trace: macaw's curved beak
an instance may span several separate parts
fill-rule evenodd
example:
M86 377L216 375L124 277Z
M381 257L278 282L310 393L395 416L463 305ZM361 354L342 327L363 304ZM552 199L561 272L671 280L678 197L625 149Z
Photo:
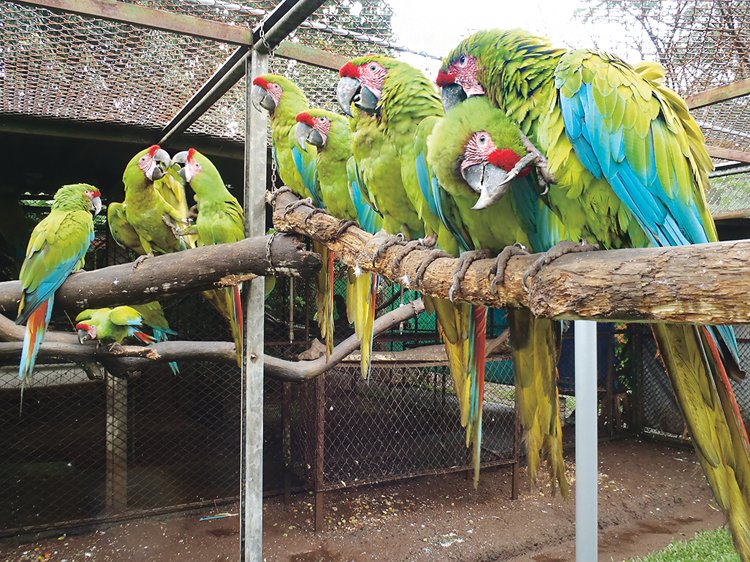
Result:
M272 114L275 109L276 105L275 101L265 88L257 84L252 86L251 95L251 101L254 107L259 111L265 110Z
M155 181L165 176L171 164L171 160L169 155L165 150L160 148L154 154L152 158L153 163L147 174L148 180Z
M304 151L307 151L306 144L308 143L317 147L320 148L324 146L324 141L321 133L308 124L303 122L298 122L296 127L295 134L297 142Z
M481 195L472 209L477 210L485 208L500 199L507 191L510 185L510 180L506 171L501 168L489 163L482 163L469 166L461 170L462 176L472 189Z
M461 85L456 83L443 86L441 94L442 102L445 113L451 108L456 105L467 99L466 93Z
M82 329L78 329L77 332L78 340L80 344L84 344L87 341L91 339L91 338L87 331Z
M94 215L98 215L100 212L102 208L102 202L100 196L95 196L97 197L93 197L90 201L90 210L93 211Z
M78 339L81 344L85 343L86 341L95 339L95 329L94 325L90 326L84 323L77 323L76 327Z
M187 164L188 155L188 151L182 151L174 155L172 159L172 164L175 165L176 164L179 168L178 173L183 180L187 182L186 173L185 169Z
M349 77L342 77L339 82L337 88L337 99L342 110L347 116L352 116L351 109L351 105L353 101L356 102L361 88L361 84L358 79Z

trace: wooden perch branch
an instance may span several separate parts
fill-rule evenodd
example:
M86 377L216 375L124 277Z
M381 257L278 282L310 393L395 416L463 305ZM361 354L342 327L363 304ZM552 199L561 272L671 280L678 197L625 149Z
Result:
M110 351L107 345L97 345L94 341L81 346L74 334L50 331L46 335L39 351L38 358L75 361L80 362L99 361L115 374L141 369L153 364L174 361L190 361L203 360L232 364L236 363L234 344L229 342L170 341L147 346L119 346ZM329 361L324 356L311 361L288 361L264 354L264 366L266 375L289 381L303 381L316 377L339 363L359 347L360 343L356 335L352 335L335 347ZM374 334L377 335L425 311L422 300L416 300L378 318L374 324ZM23 328L4 317L0 316L0 339L23 339ZM17 361L21 353L22 341L0 343L0 361L11 359Z
M276 275L310 277L320 268L320 256L304 249L304 245L298 237L278 234L271 241L269 236L249 238L235 243L203 247L145 259L135 270L131 264L116 265L89 272L81 272L70 276L56 293L55 305L74 310L118 304L136 304L179 293L195 292L220 286L236 284L251 275ZM20 281L0 282L0 313L15 316L21 293Z
M491 293L488 275L495 260L489 259L474 261L465 276L457 300L497 307L528 307L536 316L560 319L593 319L615 321L666 321L676 323L720 324L750 323L750 240L667 248L653 248L568 254L552 262L531 279L528 292L523 285L523 275L538 256L519 256L511 259L505 273L505 283ZM403 250L401 246L392 246L372 265L376 250L381 240L353 226L338 236L339 220L324 213L313 213L310 207L300 206L285 214L286 207L299 199L292 192L283 191L274 199L274 226L281 231L302 233L322 242L334 251L337 257L349 265L375 272L396 282L403 283L403 278L415 279L418 266L427 257L429 250L416 250L409 254L395 270L392 266L393 259ZM447 298L457 259L440 258L429 267L418 290L429 295Z

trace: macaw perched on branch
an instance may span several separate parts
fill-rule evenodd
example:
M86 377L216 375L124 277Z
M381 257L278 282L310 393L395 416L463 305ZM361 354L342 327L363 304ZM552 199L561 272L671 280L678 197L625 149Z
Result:
M368 55L351 60L341 68L337 96L343 110L351 116L353 104L360 114L354 122L355 126L374 127L395 149L398 159L385 159L383 153L375 156L380 164L400 171L401 184L389 185L367 183L366 189L378 209L393 229L390 234L400 233L412 240L401 256L424 242L420 239L436 240L441 251L434 252L421 269L422 273L431 261L448 251L451 256L460 254L457 239L441 222L434 206L421 190L417 176L418 156L414 141L418 127L423 120L443 116L440 100L433 86L423 74L412 66L383 55ZM483 399L486 329L486 308L454 303L445 299L424 299L437 315L439 329L444 342L460 406L462 425L466 427L466 446L473 444L474 484L478 484L481 442L481 419ZM368 137L355 132L353 148L355 159L362 150L357 144ZM364 149L380 151L381 147L374 145ZM366 163L357 161L359 168L364 168ZM364 112L370 115L369 119L360 115Z
M121 244L128 244L134 231L140 244L127 246L137 253L145 252L144 256L174 252L188 248L184 240L175 234L177 229L186 225L187 219L187 206L183 188L170 170L171 161L168 153L155 144L135 155L127 165L123 175L123 181L125 190L124 213L127 225L123 223L120 216L122 209L117 206L110 212L114 220L109 223L113 238Z
M127 306L119 306L112 308L86 309L78 314L75 319L79 342L83 344L86 340L97 340L103 342L121 344L126 338L131 337L143 343L148 344L167 340L169 335L177 335L170 328L158 300L139 305ZM176 362L170 362L169 366L175 376L180 373ZM144 331L146 327L151 329L153 336Z
M481 31L462 41L445 59L438 77L445 105L453 105L469 96L485 95L529 136L528 148L540 161L545 159L549 176L554 180L546 199L574 238L585 238L607 248L681 245L717 241L717 234L705 197L711 161L705 149L704 138L682 99L663 84L664 70L656 63L645 63L632 67L614 55L588 50L565 51L521 30L505 31ZM743 560L750 560L750 444L728 378L742 376L738 363L737 345L732 328L659 324L652 328L700 461L719 504L727 516L737 550ZM502 189L482 188L484 202L491 202Z
M296 137L300 146L311 145L317 148L316 169L321 198L328 212L343 219L342 228L357 221L364 230L374 234L381 228L382 220L369 203L363 199L355 181L350 181L351 166L348 162L352 159L351 134L346 117L323 109L311 109L297 115ZM377 275L349 270L347 289L347 312L349 321L354 324L356 334L361 340L361 372L366 379L369 374L377 291ZM326 303L318 302L318 310L327 311L327 322L333 329L333 271L334 253L328 250L329 257L327 277L329 284ZM326 339L328 356L332 353L333 337Z
M228 191L215 165L205 156L193 148L174 155L174 162L182 167L180 174L193 190L198 207L198 213L195 224L187 229L178 231L180 235L197 236L197 246L203 246L235 242L245 238L244 219L244 212L238 200ZM241 367L243 347L243 315L240 288L237 284L231 287L202 292L203 296L219 311L229 324L236 350L237 364ZM268 278L270 283L274 282L273 278Z
M300 204L311 202L316 208L326 209L325 201L322 196L316 168L317 147L297 138L297 115L310 109L308 101L303 91L292 81L276 74L266 74L253 78L252 103L257 110L269 112L272 141L272 151L274 160L283 184L303 199ZM334 344L334 314L331 290L333 282L332 274L333 258L325 244L313 241L312 246L314 251L320 254L324 265L318 275L316 291L317 321L329 356Z
M509 183L511 195L480 211L472 210L479 198L477 190L486 185L504 183L513 169L526 154L518 128L501 112L482 97L471 99L448 112L444 118L423 122L415 142L420 154L418 173L422 190L431 194L434 206L447 228L456 235L464 258L472 259L471 251L483 250L499 256L496 281L502 283L503 267L514 253L514 245L519 244L535 252L548 250L560 238L561 224L538 197L536 177L527 166ZM526 309L508 310L519 413L527 450L530 479L535 482L541 453L548 460L553 490L558 483L564 496L568 494L569 485L565 476L562 452L562 430L559 415L556 366L558 357L560 326L551 320L536 318Z
M50 213L32 230L25 258L20 273L22 292L16 324L26 323L23 348L19 368L19 378L26 384L32 374L37 354L51 317L55 292L71 273L83 268L85 255L94 237L94 227L91 211L97 214L101 209L100 191L95 187L87 184L63 185L55 194Z

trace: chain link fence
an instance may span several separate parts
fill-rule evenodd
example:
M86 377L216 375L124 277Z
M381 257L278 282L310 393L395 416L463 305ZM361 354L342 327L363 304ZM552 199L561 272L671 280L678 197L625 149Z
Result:
M662 361L659 357L655 340L647 326L631 326L629 333L635 383L635 400L634 411L636 428L646 434L671 439L689 440L687 429ZM746 378L741 381L731 381L740 411L746 426L750 424L750 381ZM750 326L739 325L735 327L740 355L740 363L746 370L750 362Z

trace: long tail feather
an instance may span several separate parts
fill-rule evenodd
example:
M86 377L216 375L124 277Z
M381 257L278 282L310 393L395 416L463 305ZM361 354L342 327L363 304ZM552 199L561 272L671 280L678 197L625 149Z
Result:
M723 360L713 338L704 328L686 325L653 325L653 330L659 350L683 414L697 454L718 504L727 516L730 530L737 550L742 560L750 561L750 452L745 431L727 375Z
M470 422L472 433L473 452L472 456L474 473L473 479L474 489L478 487L481 462L482 420L484 395L486 353L486 332L487 308L483 306L472 306L469 327L470 340L469 345L469 360L471 391L471 403Z
M244 345L243 330L244 320L242 306L241 294L239 284L226 289L228 299L231 303L232 317L231 326L233 339L235 344L237 364L240 368L242 367L243 349Z
M361 361L360 359L362 378L369 379L371 367L371 358L374 334L373 329L376 310L376 303L379 279L377 275L369 273L361 273L358 277L350 270L347 288L347 314L349 322L353 324L355 333L361 341Z
M154 327L153 332L154 340L157 342L167 341L169 335L177 335L176 332L170 329L162 329ZM177 362L172 361L168 363L168 365L171 371L175 376L179 375L179 367Z
M566 498L569 492L569 484L565 475L562 451L562 430L559 413L559 399L557 385L557 365L556 323L547 319L536 318L527 310L508 310L509 328L513 351L516 397L528 464L531 483L535 485L538 469L542 460L547 459L553 491L558 483L562 494Z
M313 244L313 249L321 254L322 260L324 265L318 273L316 293L316 317L326 348L326 356L329 358L334 346L334 321L333 288L334 277L333 273L334 255L324 244L314 241Z
M50 319L54 301L54 295L42 303L28 317L24 336L24 340L21 358L19 366L19 377L25 385L29 383L30 377L33 372L38 351L44 337Z

